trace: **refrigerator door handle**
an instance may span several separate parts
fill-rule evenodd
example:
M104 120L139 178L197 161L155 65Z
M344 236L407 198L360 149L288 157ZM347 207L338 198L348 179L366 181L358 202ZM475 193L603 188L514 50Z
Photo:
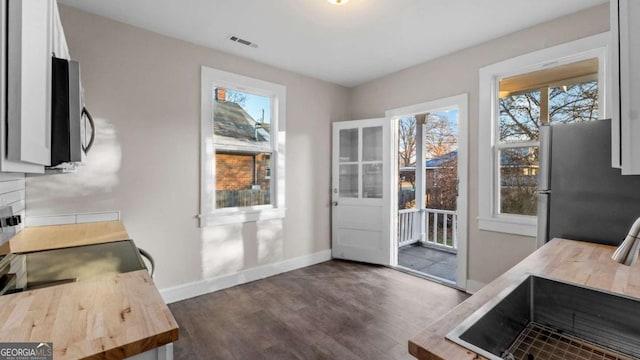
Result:
M540 132L539 137L540 141L539 156L539 165L538 184L538 188L542 190L546 190L550 188L551 157L552 143L551 139L552 133L552 127L547 125L540 127Z
M537 211L537 216L538 220L537 225L537 240L536 247L539 248L545 244L548 240L549 218L549 200L550 198L549 193L544 193L541 190L538 196Z

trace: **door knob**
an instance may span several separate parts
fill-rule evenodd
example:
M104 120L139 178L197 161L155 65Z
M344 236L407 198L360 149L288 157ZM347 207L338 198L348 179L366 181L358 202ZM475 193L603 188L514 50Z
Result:
M332 204L334 207L337 206L338 206L338 202L337 201L333 201Z

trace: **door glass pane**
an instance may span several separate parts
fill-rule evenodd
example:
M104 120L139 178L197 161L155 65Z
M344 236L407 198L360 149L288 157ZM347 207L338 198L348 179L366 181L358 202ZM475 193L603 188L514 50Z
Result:
M350 165L339 165L339 193L340 197L347 198L358 198L358 165L354 164Z
M378 163L374 164L363 164L363 198L382 198L383 192L383 163Z
M340 130L339 140L340 142L340 149L339 162L354 162L358 161L358 128L352 129L346 129Z
M537 189L538 157L538 147L522 147L520 148L511 148L500 151L500 212L507 214L529 215L535 216L537 212Z
M378 126L379 127L371 127L363 128L363 161L382 161L382 127Z

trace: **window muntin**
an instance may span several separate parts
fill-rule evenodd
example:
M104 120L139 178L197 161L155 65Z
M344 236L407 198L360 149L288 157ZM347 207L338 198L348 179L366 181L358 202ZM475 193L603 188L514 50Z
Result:
M200 160L201 170L200 193L200 226L218 225L276 219L285 217L285 163L286 87L282 85L202 66L201 71L201 153ZM236 122L225 123L224 114L237 116ZM224 164L237 170L236 174L225 173L222 168ZM216 109L219 122L216 130ZM249 106L258 101L260 106ZM231 191L223 195L220 191ZM228 102L221 105L222 101Z
M383 128L380 126L370 127L343 129L339 131L339 160L338 169L339 173L338 184L340 198L381 199L383 195Z
M497 158L496 205L498 214L533 216L537 215L537 181L539 134L539 128L543 125L590 121L598 119L598 83L597 79L598 59L596 58L545 70L513 76L499 81L498 104L499 112L496 121L497 132L495 149ZM535 88L519 88L513 84L531 85L532 79L542 79L546 82L538 82ZM577 73L578 77L566 78L570 74Z
M246 92L217 86L214 90L214 110L213 121L216 170L215 177L216 190L215 197L215 209L226 208L251 207L272 204L270 174L271 176L270 161L274 145L271 139L272 98Z
M571 79L585 82L584 71L571 67L573 72L568 76L557 77L554 73L545 71L551 68L560 72L567 70L564 65L571 65L585 61L582 65L589 66L597 63L597 75L590 80L598 80L598 116L603 119L610 116L609 96L612 84L606 72L609 52L610 38L609 33L601 33L532 52L501 61L484 67L479 70L479 88L478 95L479 105L478 192L478 228L484 230L535 237L537 233L537 218L534 216L500 213L500 194L499 151L511 145L500 141L498 124L499 110L498 98L518 93L517 89L528 91L539 89L545 85L551 88L561 85L571 85L560 79ZM506 88L508 79L521 74L530 74L526 84L514 84L513 88ZM515 147L537 146L537 139L529 144L525 142L517 143ZM546 77L556 78L556 82ZM546 105L542 101L541 108Z

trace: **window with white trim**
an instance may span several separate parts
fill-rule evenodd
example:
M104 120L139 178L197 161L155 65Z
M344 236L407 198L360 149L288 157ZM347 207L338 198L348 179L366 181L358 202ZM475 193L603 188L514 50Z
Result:
M537 218L537 179L538 171L539 127L547 124L570 123L595 120L605 118L607 85L605 69L608 37L602 34L525 55L480 69L480 175L480 194L479 225L480 229L532 236L536 236Z
M201 83L202 118L201 123L201 226L263 220L284 217L284 131L286 90L284 86L265 81L202 66Z

